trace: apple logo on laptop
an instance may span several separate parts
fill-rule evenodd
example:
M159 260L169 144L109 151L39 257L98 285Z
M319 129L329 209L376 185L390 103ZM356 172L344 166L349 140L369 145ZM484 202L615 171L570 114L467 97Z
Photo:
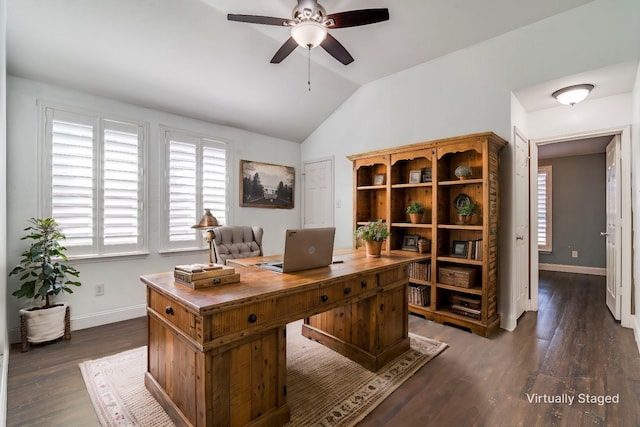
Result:
M316 252L316 250L315 246L310 246L308 250L309 254L312 255Z

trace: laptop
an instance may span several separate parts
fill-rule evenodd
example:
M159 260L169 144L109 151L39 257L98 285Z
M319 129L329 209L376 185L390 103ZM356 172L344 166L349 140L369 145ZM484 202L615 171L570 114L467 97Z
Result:
M282 273L286 273L305 270L327 266L332 263L332 259L335 233L335 227L329 227L325 228L291 229L285 230L285 243L283 261L267 262L258 264L259 267Z

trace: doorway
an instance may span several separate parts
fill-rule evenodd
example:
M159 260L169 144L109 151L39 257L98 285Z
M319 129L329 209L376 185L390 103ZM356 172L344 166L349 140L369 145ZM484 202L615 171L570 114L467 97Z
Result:
M555 271L562 271L592 274L606 274L615 284L620 306L619 317L623 326L631 327L631 191L630 156L619 156L617 171L620 198L619 203L620 229L629 231L618 233L617 250L619 256L616 269L612 266L602 268L594 267L570 267L582 263L556 261ZM599 156L601 181L598 185L604 189L607 184L606 147L614 135L619 135L618 146L621 152L630 152L630 128L626 128L534 142L531 146L532 165L546 164L545 158L579 156ZM586 200L572 202L579 204L578 209L588 215L596 212L602 216L600 230L595 226L588 230L589 234L582 243L586 248L574 247L565 241L551 250L560 254L559 260L574 260L582 255L594 254L588 242L594 245L598 244L602 252L597 256L606 260L607 235L600 236L601 231L606 234L606 198L602 189L599 209L588 209L595 204ZM538 257L538 221L538 181L532 176L530 192L531 196L531 229L532 233L531 256L531 306L534 311L538 308L538 289L539 271L548 267L544 261L550 259L543 256ZM553 209L563 209L554 205Z

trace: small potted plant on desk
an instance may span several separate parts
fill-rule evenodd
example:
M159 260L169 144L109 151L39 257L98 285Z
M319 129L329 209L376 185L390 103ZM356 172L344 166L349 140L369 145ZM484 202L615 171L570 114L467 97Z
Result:
M10 272L8 276L17 275L22 283L20 288L11 294L19 298L44 299L44 306L34 306L30 308L20 310L21 326L22 352L28 351L28 343L40 343L54 340L63 337L70 340L70 319L69 308L65 303L54 304L52 298L62 292L73 293L69 285L80 286L82 283L69 279L68 276L79 277L79 271L61 261L69 261L64 252L66 248L59 243L65 237L59 230L57 222L52 218L37 219L33 218L30 221L32 225L24 229L30 232L20 240L33 240L31 247L22 253L22 258L17 266Z
M381 252L382 244L390 235L387 224L379 220L358 227L355 231L355 237L364 241L367 257L379 257Z
M461 201L456 207L458 219L456 224L463 225L471 224L473 215L477 212L477 203L468 198Z
M409 216L411 224L418 224L422 222L422 218L425 211L425 207L421 203L417 202L413 202L407 207L406 212Z

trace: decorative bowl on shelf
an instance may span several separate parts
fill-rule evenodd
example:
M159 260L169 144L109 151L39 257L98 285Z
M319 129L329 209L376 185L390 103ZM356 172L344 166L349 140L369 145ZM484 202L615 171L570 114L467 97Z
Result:
M461 165L456 168L454 172L455 176L462 180L466 179L472 176L472 171L470 167L465 165Z

